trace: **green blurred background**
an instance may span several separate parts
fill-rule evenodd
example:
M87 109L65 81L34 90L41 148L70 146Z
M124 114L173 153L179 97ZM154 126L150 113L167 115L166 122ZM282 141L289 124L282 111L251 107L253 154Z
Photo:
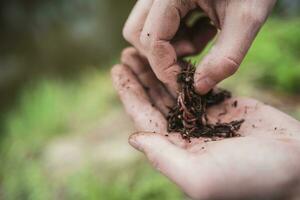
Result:
M187 199L176 186L149 167L144 158L128 146L127 137L134 130L130 121L124 112L110 81L109 70L112 65L118 62L120 51L127 45L121 36L122 27L135 1L99 0L51 0L8 0L0 2L0 127L1 134L0 147L0 199L30 199L34 200L47 199L137 199L173 199ZM237 74L223 83L223 87L230 89L237 95L250 96L275 106L300 120L300 20L298 15L300 4L297 0L279 1L271 17L261 31ZM192 59L200 60L203 54Z

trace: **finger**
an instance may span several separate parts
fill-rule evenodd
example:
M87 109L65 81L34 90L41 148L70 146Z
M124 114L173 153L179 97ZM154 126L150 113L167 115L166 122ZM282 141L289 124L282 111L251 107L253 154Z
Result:
M197 91L201 94L205 94L216 85L216 84L235 73L241 63L259 30L264 20L259 20L255 18L248 18L244 16L238 16L230 14L233 16L226 16L223 27L221 32L216 42L213 47L210 51L201 62L197 68L195 75L195 87Z
M220 176L208 174L207 172L209 172L217 166L211 164L211 155L207 156L204 152L201 155L191 153L173 144L165 137L160 134L146 133L138 133L134 134L129 138L129 142L133 147L142 152L145 153L152 166L166 176L172 181L177 184L180 188L188 194L195 199L199 199L199 196L205 197L200 199L206 199L210 191L212 191L210 187L204 187L209 182L207 181L214 182L209 179L211 177L215 178ZM193 156L197 155L197 157Z
M152 68L158 79L164 83L171 90L172 94L176 94L177 88L176 78L178 73L180 72L180 66L176 63L177 57L174 47L169 43L175 35L179 27L181 18L185 16L188 11L194 7L194 3L189 3L193 1L191 1L163 0L165 1L154 1L154 2L147 18L140 38L141 43L146 50L146 54Z
M167 128L166 120L160 111L156 109L152 104L144 89L130 69L124 65L115 65L112 70L112 75L113 83L127 112L133 120L138 130L143 130L155 132L165 132Z
M138 0L136 4L128 18L123 29L123 35L126 40L133 45L145 56L144 52L145 53L140 43L140 34L144 25L147 16L149 12L153 2L153 0Z
M126 49L122 52L121 60L123 64L125 64L130 67L141 83L144 87L145 88L147 88L146 91L154 104L165 116L169 113L169 108L173 106L175 102L175 101L172 97L166 90L163 86L155 76L152 71L146 60L140 56L138 52L135 48L131 47Z
M209 41L213 39L217 32L217 29L212 25L211 24L209 19L203 17L199 19L191 26L193 27L188 27L182 28L182 32L178 39L172 43L175 49L176 53L178 57L182 57L190 55L194 55L199 53L205 48Z
M184 180L186 179L185 174L185 170L192 170L190 166L190 154L185 150L175 145L170 142L163 136L159 134L143 133L138 133L133 135L129 139L129 143L136 149L145 153L151 164L154 168L158 170L180 186L183 187Z

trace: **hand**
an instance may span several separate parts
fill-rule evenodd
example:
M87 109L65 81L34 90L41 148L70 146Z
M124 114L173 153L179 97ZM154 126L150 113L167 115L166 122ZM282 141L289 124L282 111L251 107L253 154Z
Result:
M190 143L182 139L178 133L166 133L167 123L165 117L168 111L168 107L174 104L174 100L170 94L156 78L144 59L140 57L135 49L131 48L124 51L122 58L124 64L115 66L112 71L113 81L127 112L132 118L139 132L131 136L129 140L130 144L137 149L144 152L154 167L177 184L187 194L195 199L232 199L286 199L299 198L300 192L300 126L299 122L285 114L269 106L252 99L244 98L233 98L228 100L220 105L212 107L208 110L208 116L211 123L220 120L225 123L233 120L246 119L238 133L241 137L205 142L206 138L192 139ZM237 101L237 107L233 106L233 101ZM226 110L226 115L219 115Z
M214 36L217 32L217 28L221 30L219 35L212 49L201 62L198 67L195 76L195 87L199 93L204 94L214 87L217 83L235 73L241 63L259 30L265 21L276 1L277 0L265 0L261 1L257 0L139 0L136 4L124 27L123 32L125 39L137 48L141 53L147 57L155 74L169 89L173 94L176 89L176 74L178 74L179 67L176 63L177 57L199 53ZM190 18L191 13L196 10L201 11L210 18L202 18L198 19L193 25L186 25ZM214 26L211 25L210 20L213 22Z

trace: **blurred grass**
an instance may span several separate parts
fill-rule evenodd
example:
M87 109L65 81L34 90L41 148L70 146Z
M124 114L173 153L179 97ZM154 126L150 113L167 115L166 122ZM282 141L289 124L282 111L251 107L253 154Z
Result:
M256 40L252 48L244 61L244 65L250 65L247 67L258 69L257 74L258 84L271 89L282 91L287 93L296 94L300 92L300 87L299 83L300 79L300 57L299 59L300 51L300 20L296 19L289 21L280 20L270 20L266 27L263 28L262 32Z
M97 121L104 118L109 110L120 105L111 84L108 72L96 70L84 75L79 81L67 83L60 80L43 80L39 82L30 84L20 96L20 106L6 118L6 130L1 147L1 155L2 163L0 167L1 183L1 199L29 199L33 200L48 199L144 199L181 199L181 193L170 183L147 166L116 172L113 177L102 179L102 174L97 176L95 172L89 168L84 168L77 173L67 177L62 183L52 180L45 167L43 156L43 151L46 146L52 139L66 134L70 134L87 131ZM128 174L132 174L128 178Z
M54 180L44 166L43 151L49 142L64 135L71 135L75 133L88 131L96 122L104 118L111 109L122 109L111 85L108 72L95 69L88 73L83 74L77 81L67 81L55 79L42 80L29 84L20 95L19 106L6 117L5 124L5 131L2 135L1 145L0 188L0 199L29 199L33 200L46 199L137 199L184 199L183 194L171 183L143 162L134 163L128 167L116 172L112 170L107 176L100 175L93 166L85 167L65 180ZM300 23L299 19L284 21L277 19L270 19L256 40L237 75L228 80L228 86L233 89L239 87L243 89L255 85L259 88L266 88L273 91L283 91L283 94L297 95L300 90L300 60L299 56L300 46Z

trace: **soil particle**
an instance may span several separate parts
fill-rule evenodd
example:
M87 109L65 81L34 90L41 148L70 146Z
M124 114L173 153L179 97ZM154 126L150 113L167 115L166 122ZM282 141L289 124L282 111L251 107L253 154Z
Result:
M232 106L236 108L238 104L238 102L239 101L235 100L232 105Z
M149 92L150 88L145 86L144 87L145 91L148 92Z
M245 106L244 114L247 114L248 112L248 106Z
M179 63L182 68L181 72L178 76L177 81L180 87L180 91L177 100L177 104L173 107L170 110L167 117L168 123L168 132L179 132L183 138L189 141L191 137L199 138L200 137L208 137L215 141L219 138L226 138L238 136L237 132L240 128L245 119L232 121L228 123L221 123L213 124L208 122L207 113L207 108L219 104L223 102L227 99L231 98L231 93L225 90L220 89L212 90L205 95L200 95L195 92L193 77L195 72L195 68L192 64L182 61Z

